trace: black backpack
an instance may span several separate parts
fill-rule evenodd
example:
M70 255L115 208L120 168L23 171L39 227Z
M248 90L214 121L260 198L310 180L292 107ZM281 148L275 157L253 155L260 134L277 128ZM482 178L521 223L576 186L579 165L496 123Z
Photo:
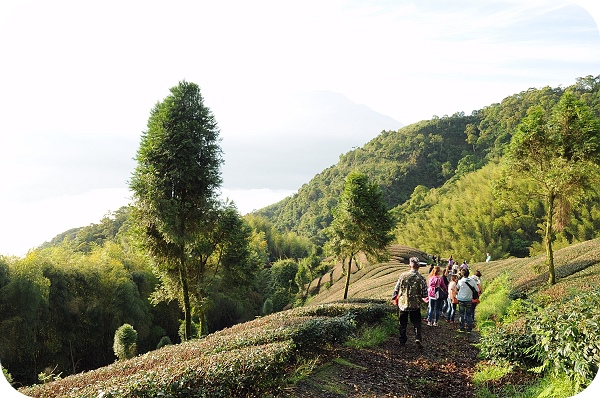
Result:
M473 299L475 300L479 298L479 294L477 290L478 289L473 288L469 283L465 281L465 283L471 290L473 294Z

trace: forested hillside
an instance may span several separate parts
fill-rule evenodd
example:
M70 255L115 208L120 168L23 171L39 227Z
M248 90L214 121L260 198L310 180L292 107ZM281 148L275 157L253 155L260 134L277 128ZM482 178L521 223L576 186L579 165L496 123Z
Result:
M191 260L188 277L173 278L170 285L165 282L164 259L144 249L134 215L135 206L120 208L95 224L66 231L20 258L0 256L0 358L17 385L29 385L97 368L115 362L117 329L127 325L135 329L137 354L152 351L161 346L205 335L256 317L303 305L310 297L314 281L333 284L332 274L343 258L327 251L325 228L330 225L348 174L358 170L381 188L383 199L396 221L395 244L439 256L482 262L487 251L494 260L541 253L541 228L545 207L540 198L529 194L525 181L519 189L527 194L514 198L505 197L501 165L508 143L531 107L538 104L548 113L568 90L600 117L600 77L587 76L568 88L530 89L467 115L460 113L422 121L395 131L385 131L362 147L341 156L338 164L321 172L289 198L242 217L231 203L216 202L213 218L197 217L214 222L185 258ZM572 209L565 209L555 241L556 248L598 237L600 230L600 207L597 192L586 192ZM182 299L178 285L182 279L191 284L190 324L182 330ZM189 176L185 166L179 175Z
M493 170L504 154L505 149L517 127L532 106L540 105L549 111L559 100L566 90L571 90L600 116L600 76L577 79L577 83L567 88L534 88L511 96L468 115L459 112L451 116L436 117L407 126L395 131L385 131L368 143L342 156L336 165L326 169L300 188L296 194L256 212L270 220L282 231L290 230L311 238L320 245L324 238L322 232L332 221L331 210L337 203L347 174L354 170L361 171L377 182L383 191L386 203L398 216L398 243L415 245L421 249L447 256L453 253L458 257L481 259L488 250L496 257L527 255L531 246L540 241L540 236L536 234L541 204L534 198L526 198L531 202L522 204L523 213L513 218L514 212L499 208L492 190L497 180ZM564 237L567 241L588 239L595 236L592 230L598 219L598 208L593 199L576 214L578 224L584 223L587 227L576 232L573 225L565 230ZM488 164L488 171L478 171ZM479 201L488 201L485 205L479 205ZM472 172L480 173L469 177Z

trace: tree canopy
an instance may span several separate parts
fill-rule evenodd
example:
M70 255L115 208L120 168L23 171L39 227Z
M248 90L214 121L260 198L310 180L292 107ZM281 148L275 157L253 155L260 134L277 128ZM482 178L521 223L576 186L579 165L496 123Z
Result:
M163 275L182 290L174 298L180 299L185 315L185 335L187 339L191 334L191 308L188 275L193 252L211 226L221 182L220 167L222 161L217 124L210 110L205 106L198 85L183 81L169 90L171 94L153 108L147 124L148 129L143 134L136 158L138 164L130 182L134 203L134 218L144 244L155 259Z
M326 232L329 238L328 247L330 252L343 263L347 258L348 264L346 283L343 299L347 299L348 289L350 280L352 261L359 252L364 253L370 260L379 261L387 258L387 248L393 239L391 232L394 226L394 220L383 201L381 189L374 183L370 181L366 175L355 171L350 173L346 178L344 187L339 204L333 209L333 222Z
M572 207L580 202L600 179L600 123L598 118L589 107L575 97L572 92L567 91L552 109L550 114L540 105L530 108L527 115L519 125L508 147L506 154L506 171L510 176L531 179L534 183L534 192L538 194L544 202L546 214L544 237L549 273L549 284L555 284L555 276L552 243L554 239L554 229L563 229L570 219Z

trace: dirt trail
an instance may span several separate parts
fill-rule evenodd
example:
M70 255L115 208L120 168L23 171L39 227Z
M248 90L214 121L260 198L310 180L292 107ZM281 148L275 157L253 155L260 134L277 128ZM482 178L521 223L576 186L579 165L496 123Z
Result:
M301 381L289 391L289 397L337 398L346 397L444 397L449 396L474 397L472 381L478 350L472 345L479 340L476 331L471 334L457 333L458 325L441 320L438 327L430 327L423 320L423 348L419 349L414 343L414 336L409 323L408 334L409 340L405 348L401 348L397 337L391 338L380 347L368 349L337 348L327 353L328 361L309 377ZM342 359L334 362L335 357Z

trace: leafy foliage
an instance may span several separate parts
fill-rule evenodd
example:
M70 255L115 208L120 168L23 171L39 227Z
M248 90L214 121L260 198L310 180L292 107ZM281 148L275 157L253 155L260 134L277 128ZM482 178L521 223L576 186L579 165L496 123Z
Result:
M370 182L366 175L356 172L352 172L347 176L339 204L333 210L334 219L331 226L325 231L329 238L328 247L331 254L344 263L348 258L348 266L345 290L343 299L347 298L350 281L351 268L353 259L360 253L365 254L370 261L382 261L388 257L387 247L392 241L391 229L393 228L394 221L382 200L382 194L378 186Z
M600 294L597 290L578 295L562 303L555 303L543 309L536 309L535 316L530 315L532 334L537 338L531 350L539 357L542 364L537 371L550 371L557 375L564 374L581 386L587 386L594 378L598 372L600 361Z
M331 344L343 343L354 331L368 320L378 322L393 311L393 307L382 304L374 304L379 309L374 312L370 309L370 302L334 304L326 306L300 308L275 314L214 333L200 340L186 342L176 346L167 346L153 352L124 361L120 361L96 371L70 376L52 383L20 389L22 393L33 397L52 396L67 396L90 397L100 395L112 397L148 397L162 395L182 396L189 395L205 397L224 396L263 396L281 391L285 384L286 374L293 373L295 368L318 355L320 349Z
M598 372L600 361L600 331L598 327L600 320L600 294L596 291L588 291L543 307L521 300L515 301L509 310L504 323L496 328L488 328L479 345L480 355L484 358L500 362L507 360L520 365L529 367L538 372L549 372L556 376L565 375L574 382L577 387L585 387L592 381Z
M119 360L127 359L131 358L136 355L137 349L137 332L130 324L125 324L119 327L115 333L113 347L115 354Z

